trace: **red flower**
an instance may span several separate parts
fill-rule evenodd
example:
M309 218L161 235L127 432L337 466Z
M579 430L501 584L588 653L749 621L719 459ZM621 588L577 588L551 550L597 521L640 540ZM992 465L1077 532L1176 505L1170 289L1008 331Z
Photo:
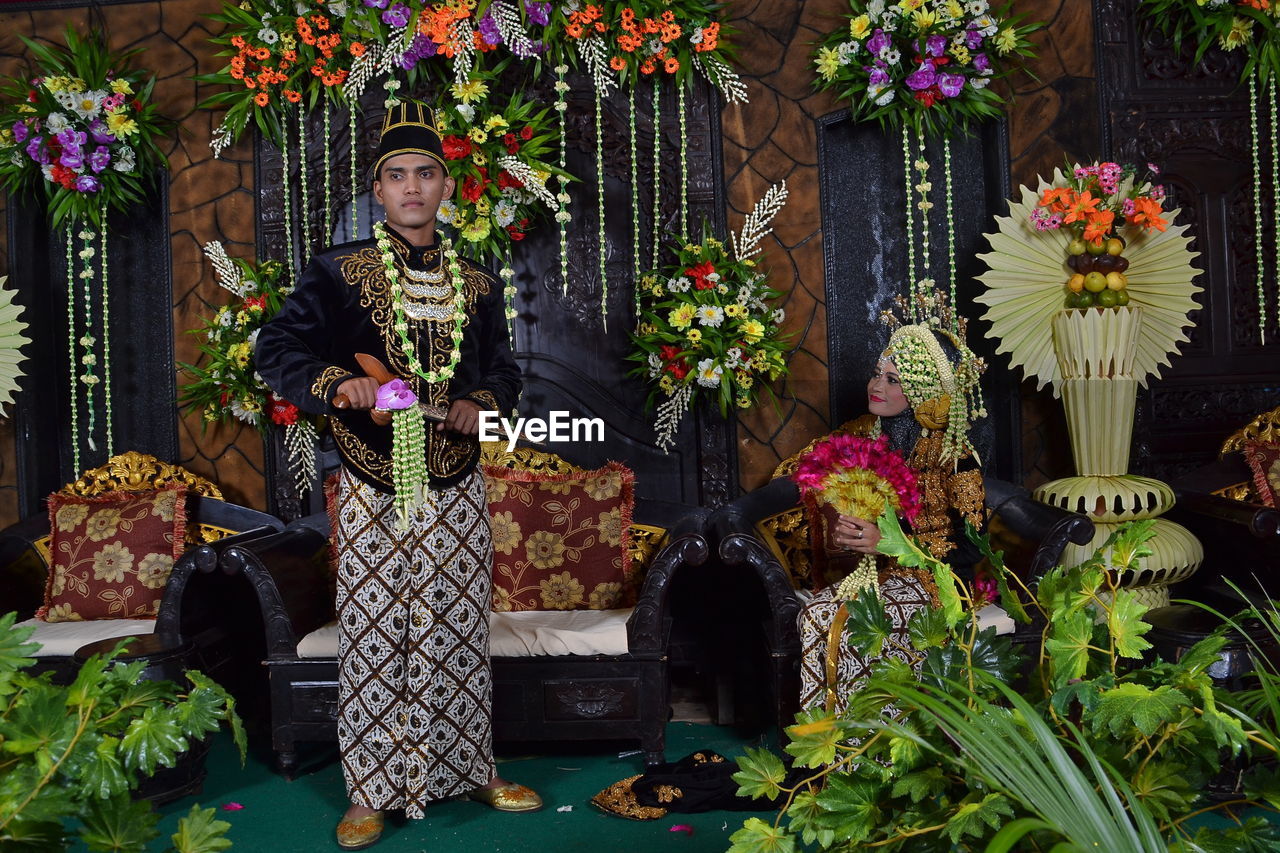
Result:
M705 290L712 289L716 286L714 282L707 280L707 276L715 272L714 265L709 261L705 261L693 267L684 270L685 275L689 277L693 280L695 289L700 290Z
M689 371L687 364L683 361L673 361L666 366L666 370L672 374L676 380L683 380L687 375Z
M520 132L520 138L526 141L530 140L533 134L533 129L530 125L526 125Z
M681 352L681 347L673 345L664 345L659 348L660 356L664 362L671 362L678 358Z
M942 98L940 90L936 86L932 86L927 89L915 92L914 97L926 107L932 107L936 102Z
M483 192L484 185L476 181L474 177L468 176L464 181L462 191L463 198L472 203L477 203Z
M32 89L29 92L27 100L32 103L36 103L38 96L36 90Z
M442 140L443 151L447 159L452 160L462 159L470 156L472 152L472 143L469 137L465 136L447 136Z
M502 170L499 175L498 184L500 189L515 188L524 188L523 183L506 171Z
M280 425L289 425L296 424L298 419L299 413L297 406L285 400L273 397L270 407L270 417L273 423Z

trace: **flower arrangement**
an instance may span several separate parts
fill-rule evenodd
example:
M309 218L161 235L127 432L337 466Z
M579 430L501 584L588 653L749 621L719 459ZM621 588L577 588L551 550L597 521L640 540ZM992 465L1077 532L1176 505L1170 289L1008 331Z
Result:
M556 195L546 186L552 176L571 177L556 164L559 129L554 111L520 94L504 94L497 91L498 79L506 61L489 71L476 70L463 82L450 86L436 114L449 171L458 186L453 199L442 202L438 221L454 228L463 242L474 247L471 253L504 260L509 256L512 243L522 240L540 217L556 213L560 206Z
M1127 271L1130 261L1122 256L1127 242L1119 234L1122 227L1128 225L1146 232L1167 230L1168 222L1163 216L1164 187L1152 184L1150 179L1159 174L1159 168L1149 162L1145 176L1140 176L1135 166L1106 162L1087 166L1075 165L1064 182L1044 189L1030 215L1031 224L1039 231L1065 230L1072 236L1066 247L1068 265L1072 273L1066 284L1066 308L1082 309L1091 307L1118 308L1129 304Z
M920 510L920 490L914 473L900 454L889 448L887 435L873 438L841 434L832 436L820 442L801 458L793 477L803 493L812 495L822 503L831 505L839 514L874 521L889 513L905 517L911 523ZM857 570L843 581L837 592L839 597L847 599L860 590L874 587L876 580L875 559L865 554Z
M1010 13L1011 3L993 9L986 0L901 0L897 4L879 0L850 0L850 12L842 17L842 25L825 37L814 56L818 90L831 90L850 103L854 120L877 119L881 124L947 132L998 114L1005 98L989 87L992 82L1009 75L1018 65L1017 58L1034 56L1028 37L1040 24L1021 25Z
M1246 78L1258 71L1264 82L1280 71L1280 57L1274 49L1276 36L1280 31L1275 16L1280 12L1272 0L1142 0L1141 9L1180 46L1184 40L1190 40L1195 46L1194 62L1198 62L1209 48L1216 46L1228 52L1243 48L1249 53L1243 73Z
M55 230L67 223L85 222L101 229L107 211L121 211L142 200L158 169L167 162L156 142L169 127L150 100L155 77L124 66L137 51L110 53L102 33L81 37L70 25L65 32L66 46L44 45L19 36L38 64L29 78L7 80L0 88L5 103L0 109L0 177L9 192L41 189L47 195L50 219Z
M658 446L670 447L683 412L700 393L713 395L723 416L733 407L748 409L771 382L787 374L785 340L780 328L786 312L769 304L782 294L768 286L767 277L752 258L770 222L785 202L787 191L784 184L772 187L747 218L740 239L735 237L733 251L705 232L700 243L686 243L676 249L673 263L642 275L639 285L641 306L628 360L640 363L630 372L652 383L648 402L665 397L658 409Z
M291 289L284 281L284 266L271 259L258 263L228 256L220 242L212 242L203 247L221 286L233 294L234 299L203 320L201 327L190 332L201 337L202 365L179 363L180 370L191 380L183 386L178 402L192 412L199 412L204 425L225 420L239 421L254 427L265 435L272 425L285 428L285 442L297 486L302 491L314 467L314 444L317 436L315 423L292 403L276 396L260 377L254 366L254 347L260 328L278 312Z

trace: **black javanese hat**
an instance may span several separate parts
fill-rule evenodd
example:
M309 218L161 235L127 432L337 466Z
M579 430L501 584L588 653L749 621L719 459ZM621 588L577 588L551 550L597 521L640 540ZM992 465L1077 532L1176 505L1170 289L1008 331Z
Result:
M381 168L385 161L401 154L414 153L431 157L440 163L442 167L446 167L440 135L434 125L430 108L421 102L405 100L397 103L389 109L384 119L373 171L373 179L378 180Z

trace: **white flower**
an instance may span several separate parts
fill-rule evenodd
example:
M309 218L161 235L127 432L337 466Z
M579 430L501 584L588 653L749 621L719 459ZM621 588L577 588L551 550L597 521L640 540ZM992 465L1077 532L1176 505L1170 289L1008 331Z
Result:
M254 329L247 338L247 341L251 349L256 347L256 341L258 336L261 329Z
M45 123L45 128L51 133L56 134L68 128L70 124L68 117L64 113L54 112L49 115Z
M555 219L557 223L566 224L572 221L572 215L567 211L560 211L555 214Z
M705 275L706 280L713 282L718 282L721 277L718 272L712 272Z
M688 291L691 285L691 281L685 276L681 276L677 278L669 279L667 283L667 288L669 292L676 293L683 293Z
M122 172L132 172L136 167L135 151L129 146L122 146L116 153L115 158L111 164L113 169Z
M68 110L74 109L77 99L76 93L63 90L58 92L54 93L54 97L62 107Z
M988 5L987 0L972 0L964 6L966 13L975 17L984 14L988 9Z
M899 63L901 56L899 50L890 48L881 54L881 58L887 63L891 65L895 65Z
M990 36L995 34L998 30L998 24L992 16L988 15L981 15L973 20L972 25L984 36Z
M723 321L724 317L723 309L718 306L710 305L705 305L699 307L695 313L700 325L704 326L719 327Z
M455 110L466 122L470 123L474 121L475 113L475 109L471 104L460 103L455 106Z
M658 353L652 351L649 355L647 360L650 367L656 369L660 369L662 365L662 360Z
M970 83L972 87L979 90L984 88L989 84L990 80L988 77L982 76L970 78Z
M702 359L698 364L697 375L697 383L705 387L715 387L719 385L723 374L723 368L717 364L713 358Z
M262 27L257 34L257 39L267 45L275 45L279 40L279 34L274 30L269 27Z
M515 220L515 204L506 199L502 199L494 208L494 216L495 220L502 228L512 224Z
M742 350L737 347L731 347L726 354L726 361L725 366L729 369L734 369L742 363Z
M883 14L885 7L885 0L870 0L866 7L868 16L874 21L878 19Z
M437 219L444 224L450 224L457 218L457 207L456 203L448 199L443 199L440 204L437 213Z
M785 311L780 308L773 311L772 315L772 319L775 324L781 325L785 319Z
M349 10L345 0L332 0L332 2L328 3L328 8L335 16L342 17L346 17Z
M874 99L877 106L884 106L891 102L895 96L895 92L891 89L890 89Z
M690 43L695 44L700 44L703 39L703 27L695 27L692 34L689 38Z
M228 312L229 313L222 313L218 315L218 321L221 326L226 327L230 326L234 321L234 317L232 313Z
M74 102L71 108L86 121L90 121L98 116L101 111L102 100L108 95L102 89L74 94Z
M46 164L41 167L42 174L47 181L54 181L51 164ZM23 164L25 158L22 157L21 152L15 152L15 164Z
M239 400L232 400L230 406L231 413L236 418L248 424L256 426L258 422L258 413L245 410Z
M837 59L840 65L850 65L855 54L860 50L861 46L860 42L842 42L837 49Z
M715 287L718 294L724 295L728 293L729 289L727 285L723 284L719 284Z

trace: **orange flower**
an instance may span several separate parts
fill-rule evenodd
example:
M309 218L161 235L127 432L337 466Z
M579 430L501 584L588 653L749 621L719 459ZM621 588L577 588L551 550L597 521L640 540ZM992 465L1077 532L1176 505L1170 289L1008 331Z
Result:
M282 58L285 62L292 63L297 61L297 51L287 51L283 54Z
M237 35L232 37L231 44L235 47L239 49L243 49L246 45L245 41L242 37Z
M656 69L655 63L653 58L648 58L640 66L640 71L646 75L651 75Z
M626 31L631 32L635 32L635 11L630 8L624 8L621 13L621 19L620 26Z
M260 107L266 107L269 102L269 95L265 92L259 92L254 98L255 104Z
M583 35L583 29L581 25L575 22L566 23L565 31L573 38L581 38Z
M1132 221L1148 230L1154 229L1162 232L1166 230L1168 222L1159 215L1162 211L1161 203L1151 198L1139 197L1134 200L1135 212L1132 217Z
M288 101L292 103L298 103L301 99L301 93L295 90L285 89L283 93Z
M253 78L249 76L245 76L243 79L246 88L251 89L257 88L257 83Z
M595 21L594 26L597 32L602 33L606 32L607 28L603 21Z
M665 10L660 16L662 23L671 24L675 23L675 18L674 13L670 10Z
M629 53L632 52L642 44L643 39L637 36L622 35L617 38L617 43L622 50Z
M1083 235L1084 239L1095 244L1100 244L1111 231L1115 213L1109 209L1088 214L1086 221L1086 225Z
M624 70L626 66L626 61L620 56L615 56L610 59L609 65L612 69L620 72Z
M270 53L269 49L265 47L260 47L255 52L255 58L260 61L265 61L270 57Z
M645 18L643 22L643 29L646 34L657 34L661 31L661 27L658 21L650 18Z
M679 38L682 33L681 27L677 24L662 27L661 39L664 43L668 43Z
M702 41L694 47L696 52L705 52L715 50L718 44L718 37L720 26L718 22L712 22L703 28Z
M245 73L242 69L238 69L233 67L230 72L230 76L234 79L244 79Z
M1093 197L1091 193L1087 190L1075 196L1066 212L1064 219L1066 223L1084 220L1088 214L1097 212L1097 206L1101 200Z
M1074 195L1073 191L1067 187L1059 187L1047 189L1041 197L1038 206L1046 208L1055 213L1065 213Z
M351 55L358 58L362 56L366 53L366 48L361 42L353 42L348 46L348 50Z
M321 15L312 15L310 20L318 30L324 31L328 31L330 27L330 23L328 19Z
M673 56L666 59L664 63L664 68L667 73L672 74L676 73L680 67L680 63L676 57Z

